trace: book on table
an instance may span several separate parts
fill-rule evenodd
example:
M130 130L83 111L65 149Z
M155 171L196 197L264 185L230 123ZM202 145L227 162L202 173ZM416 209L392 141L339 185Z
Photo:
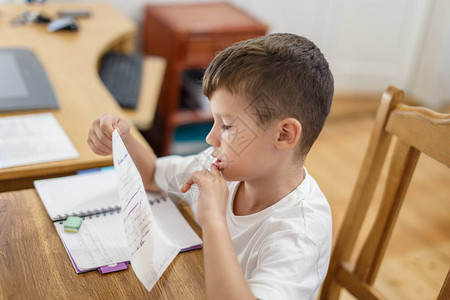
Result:
M105 170L77 175L35 181L34 185L63 243L77 273L98 270L102 273L124 269L130 260L130 255L123 220L122 220L117 178L114 169L109 168ZM170 199L159 194L146 193L156 225L165 237L179 248L181 252L201 248L202 242L175 205ZM68 216L77 216L82 217L83 221L78 233L64 232L64 223Z

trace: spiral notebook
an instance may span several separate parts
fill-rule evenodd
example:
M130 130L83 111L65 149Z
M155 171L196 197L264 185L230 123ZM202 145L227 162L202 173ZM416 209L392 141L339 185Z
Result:
M130 258L128 251L125 232L120 213L120 203L116 175L113 169L103 171L51 179L37 180L34 185L64 245L77 273L97 270L105 272L118 270L115 265L121 263L128 262ZM202 241L181 214L176 206L170 199L159 194L152 194L148 193L147 196L158 226L170 241L179 246L181 252L201 248ZM64 232L64 223L68 216L79 216L83 218L83 222L78 233Z

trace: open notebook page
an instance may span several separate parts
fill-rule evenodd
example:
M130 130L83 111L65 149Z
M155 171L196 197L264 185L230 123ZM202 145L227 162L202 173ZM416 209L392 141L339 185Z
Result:
M54 222L56 229L78 273L94 270L101 267L118 263L130 261L130 255L128 251L123 221L120 213L115 212L111 213L100 214L84 218L82 225L78 233L64 232L64 221L58 222ZM172 201L168 198L163 198L157 194L151 194L147 194L155 220L164 235L175 244L183 251L201 248L202 244L201 240L195 232L189 225Z
M64 222L55 222L54 224L59 235L65 246L67 251L73 262L74 266L78 273L92 270L97 268L122 262L129 261L129 254L123 224L120 213L114 212L85 218L78 232L79 233L64 232Z
M104 209L111 207L120 206L119 195L117 184L117 178L113 169L99 172L50 179L38 180L34 182L35 187L46 209L52 220L60 219L59 216L78 214L79 213Z
M174 203L168 197L162 198L148 193L147 195L150 202L152 211L155 219L162 233L172 242L181 248L181 252L201 248L203 242L187 222Z

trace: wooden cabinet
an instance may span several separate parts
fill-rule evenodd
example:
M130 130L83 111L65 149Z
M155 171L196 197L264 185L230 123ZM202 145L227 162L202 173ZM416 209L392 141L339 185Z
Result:
M223 2L213 3L146 5L145 10L145 16L143 26L143 52L148 55L156 55L165 57L167 61L167 69L159 101L153 129L147 136L158 155L167 155L170 151L170 146L176 127L185 124L212 121L212 116L206 111L180 110L180 91L183 71L191 69L205 69L218 52L237 42L267 34L267 26L230 4Z

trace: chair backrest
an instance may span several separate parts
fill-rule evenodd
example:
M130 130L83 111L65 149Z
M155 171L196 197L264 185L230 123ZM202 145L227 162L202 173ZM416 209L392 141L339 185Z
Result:
M383 94L362 166L351 199L332 253L329 270L321 291L320 299L338 299L341 288L345 288L358 299L380 299L384 297L373 286L383 257L418 159L421 152L450 167L450 114L443 114L421 107L414 107L403 104L404 92L394 87L389 87ZM374 222L354 265L349 262L354 250L358 235L368 211L393 136L397 137L393 150L380 205ZM448 294L450 280L446 280L439 296Z

